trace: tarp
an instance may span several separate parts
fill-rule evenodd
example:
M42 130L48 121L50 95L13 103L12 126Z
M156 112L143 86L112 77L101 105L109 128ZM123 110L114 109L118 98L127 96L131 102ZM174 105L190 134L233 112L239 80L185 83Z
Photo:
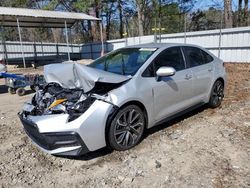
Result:
M130 76L126 76L113 73L93 68L74 62L74 63L53 64L47 65L44 68L44 76L47 83L57 83L64 88L73 89L79 88L84 90L84 92L88 92L92 89L94 88L96 82L109 83L120 83L129 79L130 79Z
M36 9L14 8L4 7L0 7L0 25L5 26L16 27L17 23L17 17L19 20L21 28L22 27L38 27L59 28L64 28L65 26L65 19L67 22L67 26L70 27L78 20L86 20L97 21L101 19L82 13L68 12L56 11L52 11Z

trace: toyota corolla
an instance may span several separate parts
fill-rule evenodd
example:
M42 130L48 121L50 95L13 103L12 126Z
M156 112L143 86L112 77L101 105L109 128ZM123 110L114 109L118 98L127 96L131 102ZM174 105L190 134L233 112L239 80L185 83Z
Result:
M128 150L139 143L145 130L179 115L195 107L206 104L213 108L218 107L223 100L226 75L223 62L207 50L199 46L183 44L145 44L122 48L109 53L86 66L73 62L47 65L44 69L45 84L40 86L33 98L25 104L19 115L25 131L31 139L41 150L54 155L67 155L76 156L108 146L115 150Z

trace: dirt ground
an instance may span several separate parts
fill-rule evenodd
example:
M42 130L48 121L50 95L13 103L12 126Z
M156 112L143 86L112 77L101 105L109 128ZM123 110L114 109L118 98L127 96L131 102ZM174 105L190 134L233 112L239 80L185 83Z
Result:
M225 99L221 107L214 109L201 108L182 117L148 130L145 137L141 143L133 149L124 152L110 151L106 148L77 158L69 158L55 157L44 153L36 148L26 136L17 115L24 102L31 98L32 93L22 97L15 95L9 95L3 85L3 79L0 79L0 183L2 187L118 187L218 187L250 187L250 91L250 65L227 64L228 82ZM31 68L28 72L34 72Z

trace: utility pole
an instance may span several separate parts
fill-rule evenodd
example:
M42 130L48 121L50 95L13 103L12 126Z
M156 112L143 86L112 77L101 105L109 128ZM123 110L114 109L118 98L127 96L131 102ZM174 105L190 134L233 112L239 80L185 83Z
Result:
M186 13L184 13L184 42L186 45L186 23L187 25L186 20Z
M222 22L223 18L223 10L221 10L220 23L219 38L219 45L218 52L218 56L220 59L221 51L221 47L222 33L222 29L223 25L222 27L223 23L223 20Z

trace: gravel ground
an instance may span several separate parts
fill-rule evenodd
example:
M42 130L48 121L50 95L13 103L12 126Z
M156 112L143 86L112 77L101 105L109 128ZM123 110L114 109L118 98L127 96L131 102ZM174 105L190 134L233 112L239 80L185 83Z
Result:
M250 65L227 64L228 80L225 99L221 107L214 109L201 108L193 112L172 121L148 130L145 137L139 145L132 149L124 152L110 151L106 148L77 158L62 158L45 154L36 148L26 136L18 119L17 114L25 101L31 98L31 93L23 97L7 94L3 79L0 79L0 183L2 187L96 187L219 187L250 187L250 145L249 141L250 125Z

